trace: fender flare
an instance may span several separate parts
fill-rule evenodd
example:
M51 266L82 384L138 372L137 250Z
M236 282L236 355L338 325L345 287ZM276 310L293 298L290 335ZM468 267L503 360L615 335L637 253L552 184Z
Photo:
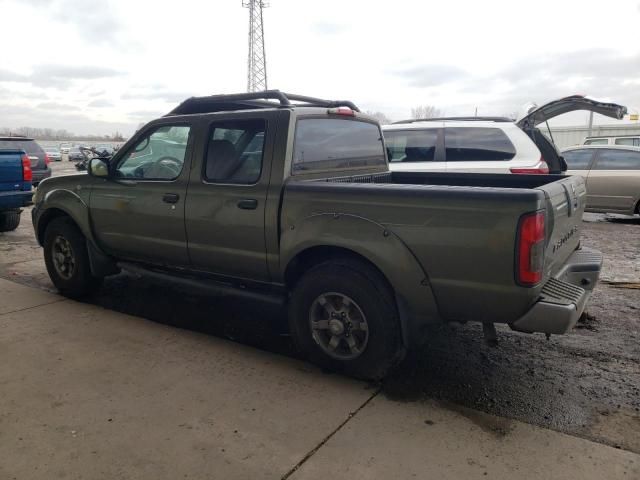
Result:
M43 242L42 234L45 232L41 225L42 221L48 220L49 216L48 213L54 210L60 210L70 217L76 224L87 240L95 246L95 238L91 230L90 225L89 209L85 202L74 192L64 189L57 189L46 193L42 203L44 209L38 212L36 230L39 242Z
M60 211L67 215L78 227L86 239L87 247L91 270L94 275L101 277L116 273L119 271L114 261L107 255L103 251L98 245L91 229L91 222L88 205L76 193L66 189L57 189L46 193L42 202L44 209L36 213L34 225L38 242L42 245L44 244L44 236L45 226L41 224L44 220L48 225L50 213L55 210Z
M422 327L426 324L441 321L428 277L420 263L405 243L387 227L366 218L350 214L321 213L312 215L290 225L281 236L280 272L283 276L290 262L305 251L315 247L336 247L349 250L365 258L380 270L390 284L395 294L400 316L403 337L406 345L413 343L412 339L421 334Z

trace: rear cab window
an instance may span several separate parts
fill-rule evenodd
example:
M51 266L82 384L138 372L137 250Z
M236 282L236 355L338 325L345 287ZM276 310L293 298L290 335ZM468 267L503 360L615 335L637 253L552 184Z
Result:
M436 151L439 129L435 128L427 128L429 129L411 130L387 130L385 133L385 142L390 163L403 162L431 162L435 161Z
M500 128L456 127L454 128L445 128L445 153L447 162L484 161L507 161L512 159L516 154L515 148L505 133Z
M382 135L378 125L364 120L335 118L301 117L297 121L294 139L292 173L299 174L317 171L348 169L367 168L386 165L386 160Z

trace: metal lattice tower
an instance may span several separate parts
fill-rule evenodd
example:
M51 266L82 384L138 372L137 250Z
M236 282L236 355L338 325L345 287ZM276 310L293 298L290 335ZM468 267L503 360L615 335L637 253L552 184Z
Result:
M264 39L263 18L262 12L263 8L267 8L268 4L261 0L242 0L242 6L249 9L249 45L248 60L247 83L247 92L254 92L267 90L267 80L266 59Z

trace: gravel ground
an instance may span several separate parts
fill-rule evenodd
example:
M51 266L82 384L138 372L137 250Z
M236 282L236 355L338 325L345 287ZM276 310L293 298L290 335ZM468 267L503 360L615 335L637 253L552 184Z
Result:
M561 431L640 453L640 218L586 214L582 232L583 245L601 250L606 257L602 280L591 298L587 317L568 335L551 337L549 341L542 335L527 335L499 328L499 347L490 347L484 343L479 325L449 325L434 329L427 344L409 355L382 384L383 393L392 399L410 402L438 400L452 410L463 406ZM87 301L104 307L179 327L225 337L280 354L294 355L281 313L265 311L230 299L211 299L183 290L122 274L105 281L104 289ZM41 251L34 240L28 209L18 231L0 235L0 277L48 290L54 290L44 270ZM74 171L69 163L53 165L56 174Z

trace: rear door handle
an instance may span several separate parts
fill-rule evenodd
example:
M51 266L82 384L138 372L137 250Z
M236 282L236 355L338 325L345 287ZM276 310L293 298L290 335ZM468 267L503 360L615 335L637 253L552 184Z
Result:
M174 193L165 193L162 198L162 200L166 203L174 204L178 202L179 198L179 195Z
M258 202L256 199L243 199L237 202L237 204L238 208L248 210L253 210L257 208Z

